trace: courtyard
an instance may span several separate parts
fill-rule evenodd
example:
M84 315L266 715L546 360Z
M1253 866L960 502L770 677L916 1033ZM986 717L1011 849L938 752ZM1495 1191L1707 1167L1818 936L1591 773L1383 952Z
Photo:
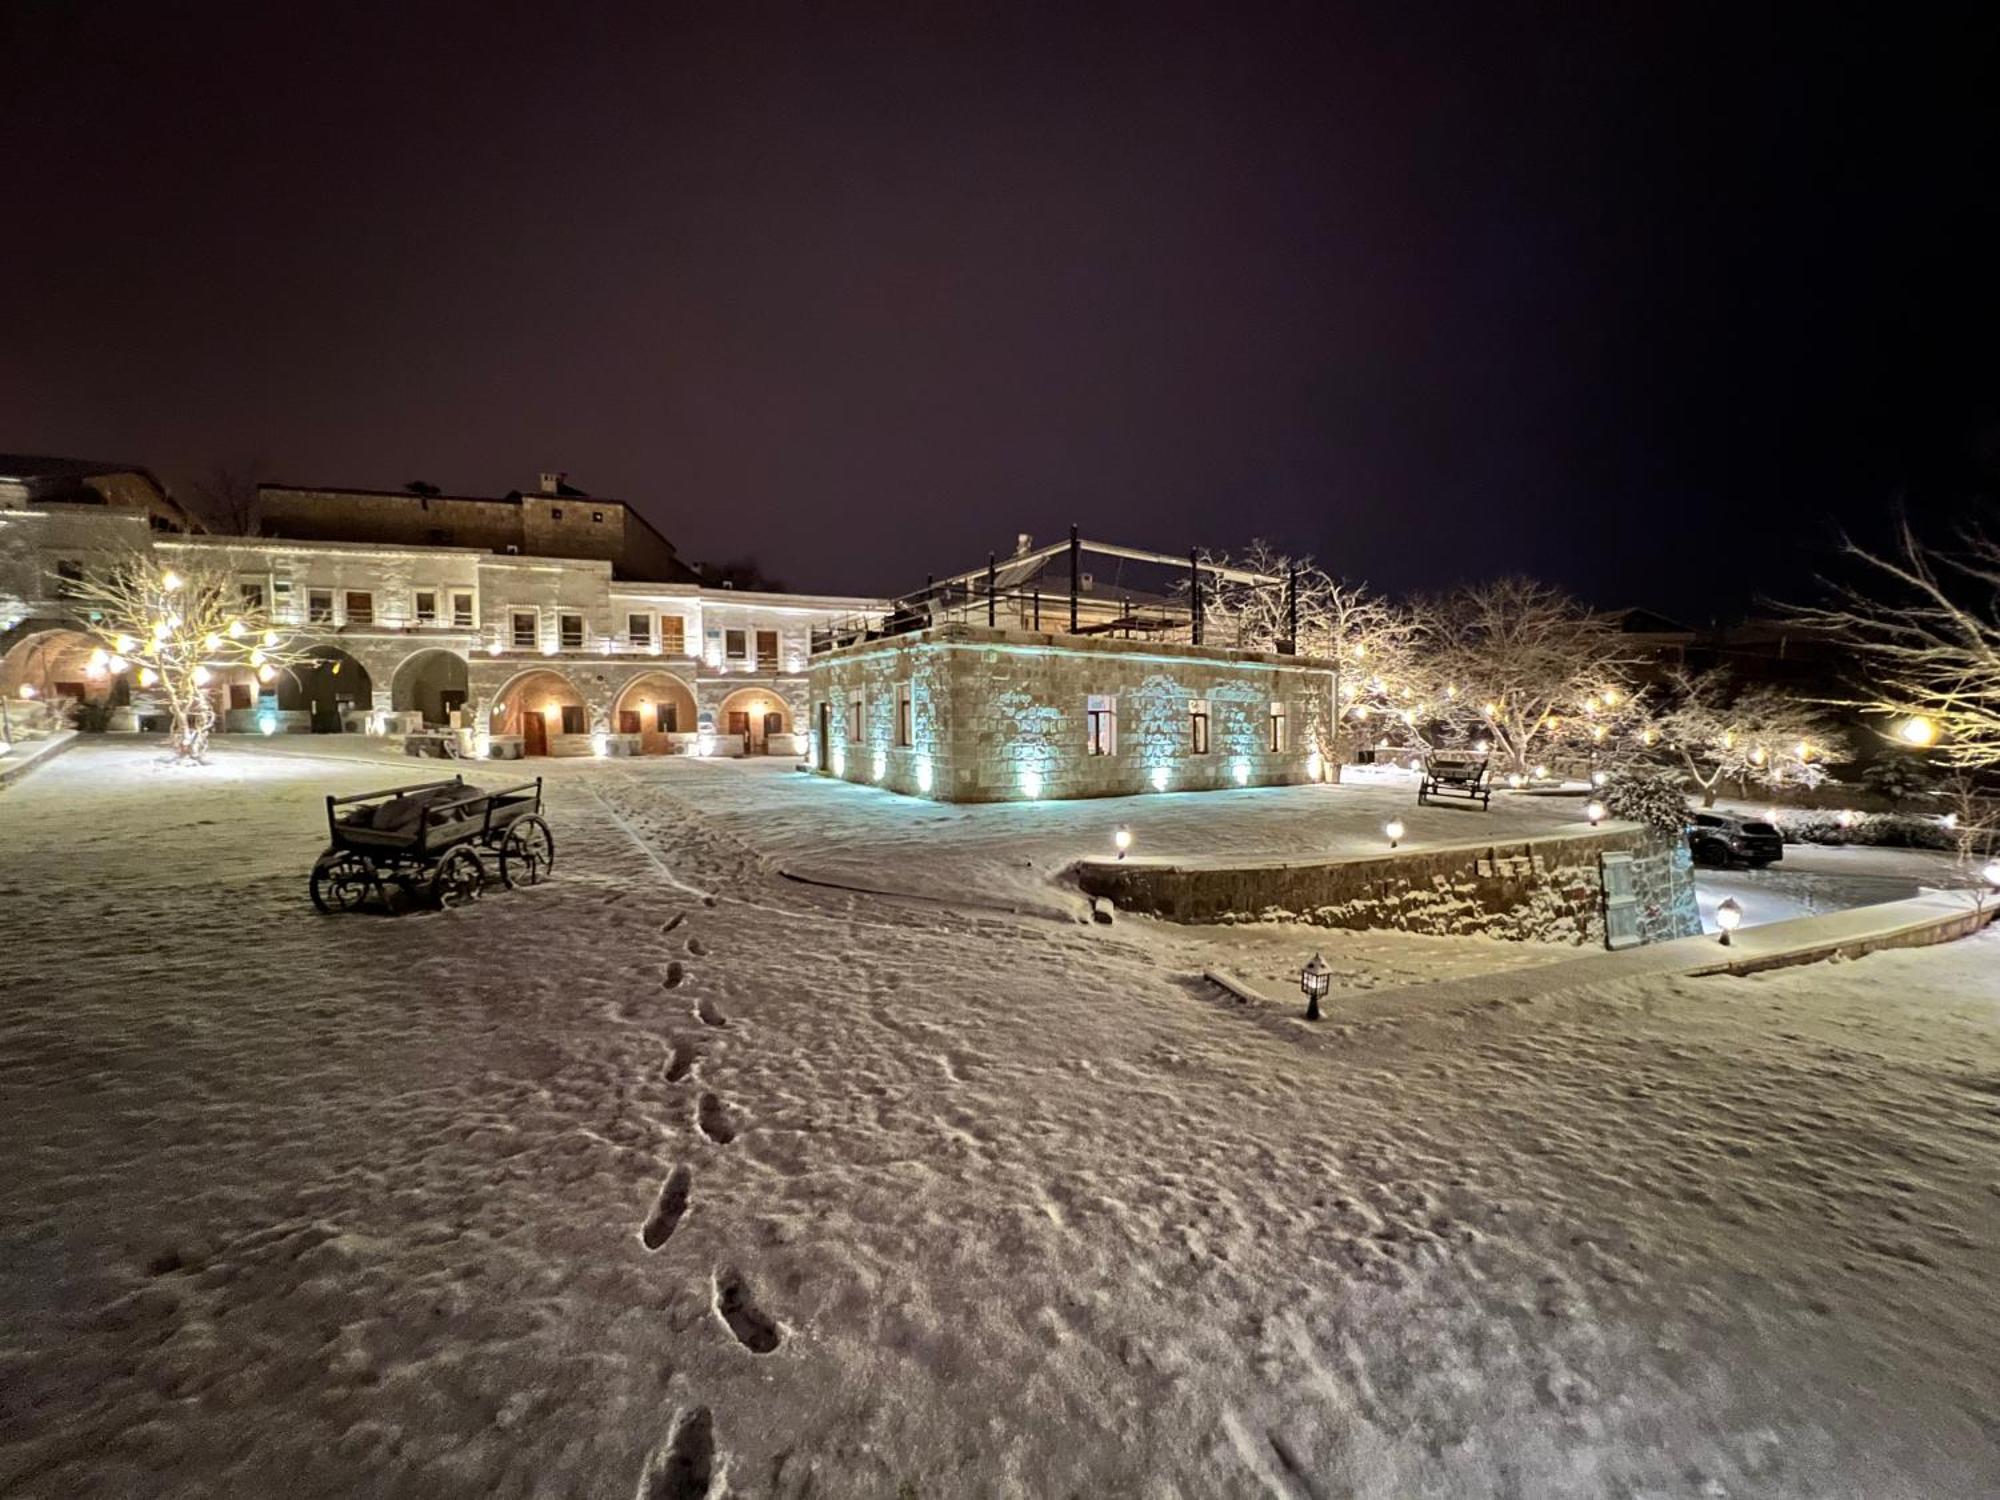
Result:
M1056 873L1126 824L1137 855L1364 845L1394 809L1417 840L1575 822L1573 802L1496 798L1491 822L1369 785L950 809L746 762L546 766L557 878L448 912L318 917L304 875L324 840L323 797L413 779L413 762L322 739L221 747L211 768L166 770L145 745L87 743L0 795L0 1088L13 1146L0 1200L0 1288L11 1316L0 1364L0 1491L31 1496L265 1493L398 1496L773 1495L1980 1495L2000 1486L1993 1424L2000 1014L1989 995L1995 937L1743 979L1627 979L1508 1005L1425 1005L1414 985L1573 958L1575 948L1390 934L1087 921ZM1237 1005L1197 978L1206 965L1280 977L1318 948L1337 975L1326 1028Z

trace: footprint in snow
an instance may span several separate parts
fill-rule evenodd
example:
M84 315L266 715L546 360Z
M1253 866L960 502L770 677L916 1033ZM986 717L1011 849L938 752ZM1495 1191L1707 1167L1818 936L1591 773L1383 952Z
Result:
M707 1500L713 1480L714 1460L713 1417L708 1407L699 1407L678 1413L666 1439L649 1453L642 1469L635 1500Z
M686 941L686 951L692 956L698 957L705 956L708 951L707 946L698 936L690 936Z
M668 963L663 981L664 986L669 989L677 987L684 981L684 967L680 960L673 960Z
M668 1241L686 1211L691 1191L691 1169L684 1163L675 1167L662 1185L656 1203L641 1228L640 1238L647 1251L657 1251Z
M711 1027L722 1028L729 1024L729 1019L724 1011L710 999L704 999L697 1005L697 1015L702 1023Z
M727 1145L735 1139L738 1127L722 1100L714 1093L703 1093L697 1102L696 1123L701 1133L716 1144Z
M660 931L663 934L671 933L685 921L685 913L677 913L661 926Z
M714 1280L714 1310L739 1343L754 1354L767 1354L779 1348L781 1335L778 1324L757 1305L754 1296L741 1274L732 1269L716 1273Z
M669 1082L680 1082L689 1076L699 1058L699 1052L691 1046L683 1044L672 1047L664 1077Z

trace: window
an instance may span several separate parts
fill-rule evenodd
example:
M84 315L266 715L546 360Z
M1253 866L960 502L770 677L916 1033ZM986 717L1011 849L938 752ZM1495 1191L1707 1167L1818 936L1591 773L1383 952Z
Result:
M417 623L421 625L436 625L438 616L437 607L437 595L435 591L417 591L414 600L414 611Z
M662 649L665 654L679 656L686 654L685 639L685 620L678 616L662 616L659 623Z
M1281 702L1273 702L1270 706L1268 725L1267 749L1273 753L1283 753L1286 748L1286 716L1285 705Z
M1116 735L1115 695L1092 695L1087 698L1086 722L1087 732L1087 754L1094 756L1107 756L1115 753Z
M913 714L912 691L908 684L899 685L897 692L896 723L896 745L909 746L913 744Z
M757 662L760 669L775 671L778 665L778 633L774 630L758 630L756 634Z
M628 614L627 631L627 640L630 645L637 648L646 648L652 644L652 621L650 615L642 613Z
M662 733L678 733L678 708L674 703L661 702L655 705L657 728Z
M539 627L537 612L530 610L518 610L513 612L511 617L512 643L515 649L533 649L538 645Z
M579 735L587 732L587 720L585 707L579 705L563 705L561 712L562 734Z
M474 626L476 617L474 594L470 591L453 591L452 596L453 625L462 628L470 628Z
M728 629L724 631L725 639L725 655L731 660L744 660L747 656L747 633L741 629Z
M1205 755L1210 753L1210 710L1207 700L1190 700L1190 754Z
M57 579L56 597L71 597L75 591L71 585L83 582L83 570L80 563L72 560L59 560L56 564L55 571Z
M239 583L239 595L241 607L247 611L261 611L265 604L265 589L261 583Z
M232 711L247 711L253 707L250 687L246 684L232 683L229 687L229 706Z
M593 523L602 523L604 514L602 511L593 511L591 516Z
M856 692L850 698L847 726L847 739L851 742L859 742L862 737L864 702L863 694Z
M559 637L560 645L563 650L583 650L585 637L584 618L581 614L563 613L559 617Z
M307 597L307 620L311 623L330 623L333 619L333 596L331 590L309 590Z
M348 591L345 596L346 623L351 624L373 624L372 593L367 591Z
M563 509L560 507L551 507L551 516L554 521L561 521L563 518Z
M618 733L626 735L641 734L642 719L640 711L633 709L620 709L618 715Z

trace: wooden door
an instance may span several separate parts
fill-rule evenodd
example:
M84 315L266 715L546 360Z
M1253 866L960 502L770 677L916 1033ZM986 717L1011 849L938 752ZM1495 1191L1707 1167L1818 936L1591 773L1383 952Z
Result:
M772 736L784 733L784 723L782 714L775 712L765 713L763 721L763 746L767 751Z
M727 718L726 731L729 735L742 737L744 752L753 754L758 747L753 743L750 717L747 711L730 711Z
M817 732L817 743L815 761L816 768L823 772L829 770L831 703L823 700L818 707Z
M525 711L522 716L524 756L546 756L548 752L548 736L546 716L537 711Z

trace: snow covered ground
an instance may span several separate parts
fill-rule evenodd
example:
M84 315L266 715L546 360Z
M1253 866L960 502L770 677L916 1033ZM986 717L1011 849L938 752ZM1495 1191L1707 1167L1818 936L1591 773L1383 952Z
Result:
M0 1193L0 1494L17 1495L746 1496L1979 1496L2000 1492L2000 998L1998 938L1742 979L1631 980L1517 1006L1369 1011L1371 990L1575 952L1384 934L1079 924L1045 874L1089 819L1031 808L929 825L908 812L906 896L871 896L786 876L865 871L816 797L877 794L726 765L552 767L557 880L452 913L318 918L304 896L328 793L410 779L429 768L324 743L225 750L210 771L164 771L135 746L82 746L0 796L0 1098L10 1145ZM1326 1028L1234 1004L1189 976L1205 961L1285 973L1313 946L1343 975ZM1147 848L1204 836L1198 798L1140 800ZM1273 828L1321 837L1298 811Z

